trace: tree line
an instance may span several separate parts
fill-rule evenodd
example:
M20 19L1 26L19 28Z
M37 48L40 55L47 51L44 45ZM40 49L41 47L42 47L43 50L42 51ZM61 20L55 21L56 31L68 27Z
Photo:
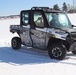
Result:
M53 9L56 10L65 11L63 12L72 13L76 13L76 7L73 6L69 4L66 4L64 1L61 8L60 8L58 4L53 5Z

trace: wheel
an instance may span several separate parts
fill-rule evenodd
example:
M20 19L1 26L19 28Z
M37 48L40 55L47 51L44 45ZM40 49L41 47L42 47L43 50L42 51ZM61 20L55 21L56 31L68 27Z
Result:
M53 44L49 47L48 54L50 58L54 59L63 60L65 58L66 54L66 47L63 45L59 43L55 44Z
M76 51L72 51L73 54L76 54Z
M17 50L21 48L21 39L18 37L14 37L13 39L12 37L11 44L12 48Z

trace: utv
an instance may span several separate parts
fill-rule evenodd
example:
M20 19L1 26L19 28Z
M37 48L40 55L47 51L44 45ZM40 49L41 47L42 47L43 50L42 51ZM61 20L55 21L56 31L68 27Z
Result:
M48 54L50 58L54 59L63 60L65 57L67 53L65 52L72 51L73 54L76 54L76 29L73 28L74 25L72 25L68 17L65 12L53 10L47 7L32 7L31 10L25 10L21 11L20 16L20 25L11 25L10 28L10 32L14 33L16 32L19 36L20 37L16 37L12 38L11 43L12 48L17 50L21 48L21 44L23 45L30 46L41 49L46 50L48 50Z

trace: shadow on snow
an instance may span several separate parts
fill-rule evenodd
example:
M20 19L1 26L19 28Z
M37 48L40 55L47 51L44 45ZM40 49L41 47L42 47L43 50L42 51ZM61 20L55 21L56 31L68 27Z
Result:
M17 51L18 50L14 50L10 47L0 47L0 62L8 63L14 65L18 65L16 64L20 65L31 64L37 64L50 63L59 63L71 65L76 65L76 63L71 62L67 62L64 60L68 60L66 61L71 60L76 60L76 58L72 59L74 58L67 57L72 55L75 56L76 56L76 55L71 54L67 54L69 55L63 60L62 61L50 59L47 53L47 51L38 50L34 48L28 47L21 47L23 48Z

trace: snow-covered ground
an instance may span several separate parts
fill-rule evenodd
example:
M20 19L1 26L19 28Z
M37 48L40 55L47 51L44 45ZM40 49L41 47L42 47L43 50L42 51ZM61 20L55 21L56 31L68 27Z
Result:
M76 14L68 14L70 20L72 24L76 26Z
M13 34L9 32L9 26L14 24L18 25L20 21L19 19L9 19L5 20L0 20L0 75L76 75L76 55L72 54L73 53L68 53L65 59L61 61L57 60L50 59L46 51L39 50L34 48L28 47L24 47L24 46L18 51L13 50L11 47L10 42L11 44L11 39L13 36L17 36L17 34ZM76 25L76 14L68 14L68 15L70 19L72 24L75 25Z

